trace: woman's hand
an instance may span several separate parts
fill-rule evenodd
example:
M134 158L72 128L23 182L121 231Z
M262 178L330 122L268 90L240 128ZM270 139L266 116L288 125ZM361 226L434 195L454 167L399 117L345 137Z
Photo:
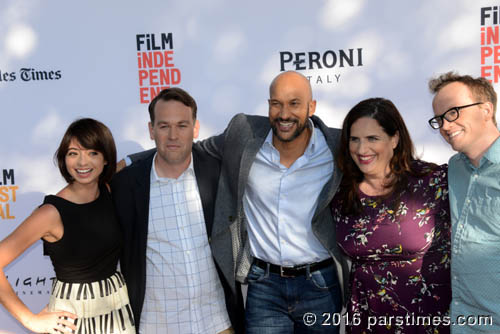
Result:
M49 312L47 306L38 313L39 314L34 315L25 326L30 330L36 333L74 333L76 327L73 321L78 317L74 314L69 312L59 311Z

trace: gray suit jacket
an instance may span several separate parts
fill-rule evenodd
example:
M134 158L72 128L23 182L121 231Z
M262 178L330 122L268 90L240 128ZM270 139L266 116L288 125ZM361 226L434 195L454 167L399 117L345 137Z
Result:
M268 117L238 114L231 121L223 134L208 139L200 143L204 150L215 157L220 159L222 163L215 208L214 224L210 238L212 253L228 282L236 289L235 281L245 283L253 259L250 253L245 215L242 200L250 169L257 154L270 130L270 123ZM333 176L327 183L319 194L319 202L311 223L314 234L335 260L339 281L345 301L346 290L343 285L348 282L349 269L345 258L338 247L336 241L336 232L331 213L330 203L339 185L341 178L341 174L338 168L334 168ZM312 120L316 128L324 134L329 147L335 157L340 136L340 130L327 127L317 116L312 116Z

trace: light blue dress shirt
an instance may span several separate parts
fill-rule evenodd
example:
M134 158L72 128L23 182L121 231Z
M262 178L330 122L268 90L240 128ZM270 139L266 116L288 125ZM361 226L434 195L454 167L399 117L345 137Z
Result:
M272 145L272 130L268 134L251 167L248 180L243 198L244 211L248 221L248 230L250 247L253 256L276 265L291 266L321 261L331 256L313 234L311 222L318 203L318 197L323 187L333 175L333 157L322 132L314 127L313 123L309 121L312 132L308 145L303 155L287 168L280 163L280 152Z
M474 167L463 153L456 154L449 160L449 192L452 223L452 243L451 266L452 292L451 321L456 322L458 316L492 315L493 325L457 326L452 326L452 333L500 333L500 139L497 139L480 160L479 167Z

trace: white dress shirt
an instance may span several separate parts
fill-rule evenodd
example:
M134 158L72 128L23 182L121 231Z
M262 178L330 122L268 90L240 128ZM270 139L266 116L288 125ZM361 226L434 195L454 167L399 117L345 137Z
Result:
M310 140L304 154L300 157L288 168L281 164L279 151L272 145L272 130L268 134L251 167L248 180L243 198L244 211L248 221L248 227L249 239L252 255L264 261L283 266L291 266L321 261L330 257L328 252L313 234L311 223L318 201L318 197L323 187L333 175L333 157L322 132L314 127L313 123L309 120L309 124L312 131Z
M149 213L149 227L147 239L146 264L146 288L145 299L140 322L140 332L145 334L158 333L217 333L231 327L225 304L224 293L213 260L207 236L201 201L191 158L191 164L178 179L174 179L158 177L154 162L151 171L151 183Z

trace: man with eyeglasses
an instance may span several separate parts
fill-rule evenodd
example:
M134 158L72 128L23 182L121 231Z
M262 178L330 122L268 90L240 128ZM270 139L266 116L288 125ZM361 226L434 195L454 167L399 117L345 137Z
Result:
M456 321L459 316L473 316L484 315L491 316L492 324L466 327L451 327L452 332L457 331L463 333L500 332L500 255L500 147L499 132L495 118L497 96L490 82L484 78L474 78L468 75L459 75L453 72L449 72L429 81L429 88L435 96L432 104L435 116L428 121L432 128L438 129L444 138L457 153L449 160L449 194L452 224L452 244L451 267L452 291L451 322Z

